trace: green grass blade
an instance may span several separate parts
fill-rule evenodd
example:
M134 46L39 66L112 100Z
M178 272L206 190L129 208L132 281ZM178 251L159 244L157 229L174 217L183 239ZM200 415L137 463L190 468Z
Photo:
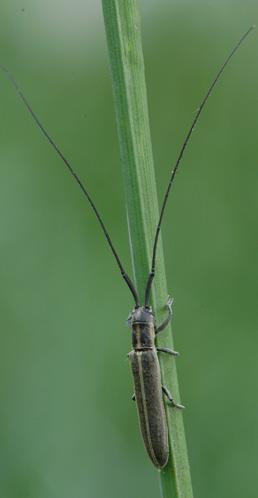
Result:
M111 68L115 106L125 189L125 194L134 276L137 287L141 300L143 300L147 277L149 273L152 248L158 217L158 204L149 124L147 98L144 71L144 63L141 40L140 16L137 0L102 0L104 17ZM162 493L164 498L192 498L192 491L182 412L167 406L167 413L170 447L170 457L167 467L160 472ZM154 282L152 297L152 302L158 322L164 317L165 310L164 305L167 299L167 290L164 263L162 249L162 241L160 240L158 249L157 262L157 272ZM160 361L163 379L164 383L173 394L176 401L180 400L175 360L164 354ZM173 348L173 341L171 330L167 329L159 338L159 345Z

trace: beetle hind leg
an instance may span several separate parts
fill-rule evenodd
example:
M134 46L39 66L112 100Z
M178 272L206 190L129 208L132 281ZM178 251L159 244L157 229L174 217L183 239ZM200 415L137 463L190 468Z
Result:
M175 402L171 394L168 389L164 386L162 386L162 390L165 395L174 407L179 409L183 409L186 407L183 405L179 404Z

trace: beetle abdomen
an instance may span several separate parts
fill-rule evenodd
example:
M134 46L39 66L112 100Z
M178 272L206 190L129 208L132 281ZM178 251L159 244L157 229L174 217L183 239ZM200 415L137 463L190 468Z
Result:
M165 412L163 403L161 377L159 364L157 354L155 350L148 350L144 351L134 351L130 352L129 357L131 362L134 381L136 401L138 412L141 431L147 451L154 465L159 468L163 468L167 462L169 453L167 427Z

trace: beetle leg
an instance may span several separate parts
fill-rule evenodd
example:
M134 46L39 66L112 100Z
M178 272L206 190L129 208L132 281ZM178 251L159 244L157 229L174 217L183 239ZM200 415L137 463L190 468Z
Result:
M163 352L174 356L178 356L179 354L180 353L169 348L158 347L155 349L159 352Z
M168 311L168 315L160 325L156 328L155 333L156 334L157 334L166 328L170 321L171 321L173 313L172 310L173 299L170 297L168 297L168 301L167 302L166 307Z
M168 389L164 386L162 384L162 390L165 395L169 400L173 406L180 409L184 409L186 407L182 405L175 402L171 394Z
M135 392L132 396L132 400L135 401L136 399Z

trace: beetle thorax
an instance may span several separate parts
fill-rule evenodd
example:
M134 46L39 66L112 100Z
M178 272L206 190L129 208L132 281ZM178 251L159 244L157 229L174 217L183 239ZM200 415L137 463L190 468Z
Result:
M141 307L137 307L132 313L131 317L132 337L132 345L134 349L139 351L147 349L152 349L155 345L154 341L155 339L155 320L151 308Z

